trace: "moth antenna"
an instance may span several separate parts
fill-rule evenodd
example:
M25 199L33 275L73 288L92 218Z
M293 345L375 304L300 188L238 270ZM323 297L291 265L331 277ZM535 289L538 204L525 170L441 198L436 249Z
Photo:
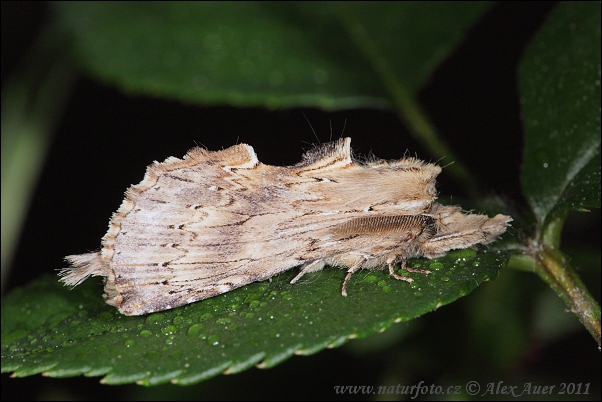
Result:
M321 142L314 129L308 118L306 116L304 112L301 112L303 116L307 122L311 129L313 133L315 138L317 139L319 145Z
M203 148L204 149L208 149L207 146L202 143L200 143L195 140L193 140L193 141L197 147Z
M442 166L441 168L444 169L451 165L455 163L456 162L452 161L447 164Z
M344 133L346 128L347 120L347 118L345 118L344 123L343 129L341 133L340 138L343 138ZM332 131L331 133L331 142L332 140Z

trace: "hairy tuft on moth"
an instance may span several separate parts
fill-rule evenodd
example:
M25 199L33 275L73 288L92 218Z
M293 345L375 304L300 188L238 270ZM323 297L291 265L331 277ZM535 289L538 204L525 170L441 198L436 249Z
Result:
M305 152L300 163L290 167L269 166L259 162L251 145L241 144L216 152L194 147L181 159L173 157L150 165L142 182L129 188L118 211L113 214L99 252L66 256L72 267L61 270L61 282L74 287L90 276L105 276L104 300L125 315L139 315L169 309L218 295L253 282L265 280L294 267L301 266L300 272L290 283L295 283L306 273L318 271L327 265L348 268L342 288L345 297L351 276L360 269L388 269L392 277L409 282L414 279L396 274L393 267L399 262L407 272L430 273L405 266L407 260L414 257L436 258L445 255L449 250L490 243L505 231L512 218L504 215L489 216L463 213L459 206L446 206L436 203L436 177L442 171L439 166L413 158L359 163L352 160L349 138L343 138Z

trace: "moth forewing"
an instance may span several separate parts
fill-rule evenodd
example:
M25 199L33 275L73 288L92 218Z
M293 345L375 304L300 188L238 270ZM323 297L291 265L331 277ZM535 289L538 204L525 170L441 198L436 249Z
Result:
M224 293L252 282L264 280L296 266L303 266L293 283L305 274L321 269L327 264L348 267L348 273L343 285L344 295L352 274L361 268L376 269L388 267L394 278L412 281L393 273L393 264L418 256L434 257L454 248L490 242L503 232L511 218L500 214L492 219L479 215L465 215L456 207L445 207L436 203L436 178L442 168L412 157L394 161L376 161L364 164L352 161L349 137L307 151L299 164L288 167L269 166L259 162L252 147L243 143L215 153L195 147L182 159L172 157L149 166L142 182L129 188L121 206L111 219L100 252L66 257L72 267L61 272L63 283L74 286L92 275L105 276L105 300L125 315L139 315L168 309Z
M421 248L421 256L429 258L434 258L443 256L450 250L466 248L481 244L486 245L496 240L499 236L505 232L507 227L512 220L509 216L499 214L492 218L485 215L475 214L463 214L459 206L444 206L437 203L434 203L430 213L439 217L438 222L436 235L423 244Z

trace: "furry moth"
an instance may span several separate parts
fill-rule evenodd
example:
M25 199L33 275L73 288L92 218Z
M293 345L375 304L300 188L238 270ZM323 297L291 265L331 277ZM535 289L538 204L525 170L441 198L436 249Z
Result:
M347 273L341 292L346 296L351 275L361 269L387 269L394 278L410 282L411 278L396 274L393 267L399 262L409 272L429 272L405 267L406 260L413 257L433 258L445 255L449 250L490 243L506 230L511 217L499 214L492 218L484 215L462 213L459 206L446 206L436 203L436 177L442 171L439 166L413 158L390 161L357 162L352 159L349 138L343 138L307 151L297 165L286 167L265 165L259 162L252 147L243 143L215 152L196 147L190 150L183 159L171 158L150 165L142 182L129 188L118 211L113 214L99 252L66 256L71 266L60 271L61 281L70 286L76 286L91 275L105 277L104 300L125 315L140 315L168 309L212 297L256 281L265 280L294 267L301 266L300 272L290 283L294 283L306 273L318 271L326 265L346 267Z

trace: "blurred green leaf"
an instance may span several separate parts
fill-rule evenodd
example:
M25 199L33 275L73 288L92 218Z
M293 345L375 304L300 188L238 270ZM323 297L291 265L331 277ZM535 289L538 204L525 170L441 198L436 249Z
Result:
M525 136L524 160L521 175L522 188L540 225L544 224L554 213L572 209L582 209L586 207L600 207L600 82L601 66L600 62L601 20L599 3L579 2L560 3L527 49L519 71L519 79Z
M4 289L14 249L17 244L37 179L43 165L53 132L65 106L76 75L71 63L66 56L66 42L65 37L50 27L42 31L17 72L7 79L2 88L1 133L1 159L2 163L1 188L1 250L2 288Z
M375 60L367 59L345 29L364 29L370 38L373 51L410 93L415 93L426 81L437 66L458 44L468 29L487 8L488 3L480 2L420 3L414 2L221 2L62 2L56 4L55 11L60 25L73 34L75 59L90 73L131 93L143 94L201 104L223 104L271 107L310 106L328 109L360 107L388 108L392 105L382 78L373 68ZM353 17L356 25L343 27L341 19L345 15Z
M329 269L305 276L304 281L293 286L288 283L296 272L286 272L268 281L252 284L222 295L175 309L142 316L129 317L119 314L116 309L104 303L99 286L90 280L70 291L58 283L56 276L44 277L12 293L2 303L2 372L12 372L18 377L41 373L54 377L64 377L84 374L88 376L105 376L103 382L112 384L137 383L152 385L170 381L182 384L189 384L204 380L224 372L240 372L258 364L267 368L278 364L295 354L313 354L327 347L338 347L354 337L362 338L387 328L395 322L410 320L468 294L483 281L495 278L508 257L505 252L480 252L469 249L452 252L437 260L412 260L412 266L431 269L431 275L410 274L416 280L411 284L391 278L386 271L362 271L354 275L349 285L349 297L340 295L345 270Z

